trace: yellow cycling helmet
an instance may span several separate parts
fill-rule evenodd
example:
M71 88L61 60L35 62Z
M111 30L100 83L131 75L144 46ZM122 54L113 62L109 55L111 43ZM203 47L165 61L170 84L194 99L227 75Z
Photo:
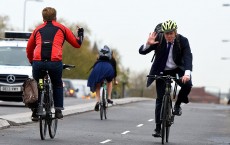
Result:
M169 32L176 30L177 30L177 26L176 22L172 21L173 20L169 20L163 23L162 24L162 32L166 33Z

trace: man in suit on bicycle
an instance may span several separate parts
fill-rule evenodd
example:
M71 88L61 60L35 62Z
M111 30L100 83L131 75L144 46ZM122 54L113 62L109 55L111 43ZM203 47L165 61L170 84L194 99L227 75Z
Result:
M143 55L147 54L153 50L155 51L155 59L153 63L149 75L170 75L174 76L177 74L181 77L181 81L177 83L181 86L181 90L179 92L177 100L174 107L174 114L179 116L182 114L181 103L189 103L188 96L191 90L192 86L191 76L192 66L192 55L188 39L185 37L177 33L177 24L173 21L169 20L161 24L161 28L162 32L158 33L154 32L149 34L149 37L146 44L141 46L138 52ZM165 85L164 81L159 79L160 80L156 80L156 85L157 95L155 111L155 118L156 126L155 133L152 135L155 137L160 137L161 128L160 113L161 109L162 101L165 91ZM148 78L147 83L147 87L151 85L154 80L153 78Z
M80 48L83 40L83 32L84 32L83 28L78 28L78 38L73 34L70 29L61 24L56 21L56 10L51 7L47 7L43 9L42 14L44 23L38 26L33 32L28 41L27 47L26 49L27 57L29 61L32 65L33 71L33 76L36 81L43 77L41 73L42 70L47 70L51 79L52 84L53 88L53 92L55 112L55 117L59 119L64 117L62 113L63 108L63 93L62 72L63 68L62 59L62 47L66 39L71 45L76 48ZM33 113L32 114L32 121L38 121L37 108L38 104L35 104L35 108L32 109Z

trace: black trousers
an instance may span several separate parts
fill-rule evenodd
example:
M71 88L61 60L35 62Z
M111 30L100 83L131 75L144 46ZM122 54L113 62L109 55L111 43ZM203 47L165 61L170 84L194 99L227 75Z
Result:
M156 81L156 87L157 95L155 111L155 120L156 124L160 124L161 123L160 119L160 115L162 103L162 100L165 93L165 89L166 85L164 81L159 79L157 80ZM189 103L188 96L189 92L190 93L192 86L191 75L190 77L190 81L189 81L186 83L185 84L180 81L181 82L177 82L178 84L181 88L178 94L176 104L180 105L182 103ZM173 70L167 70L163 72L163 75L167 75L176 76L177 73L181 78L184 74L184 71L178 68L177 68Z

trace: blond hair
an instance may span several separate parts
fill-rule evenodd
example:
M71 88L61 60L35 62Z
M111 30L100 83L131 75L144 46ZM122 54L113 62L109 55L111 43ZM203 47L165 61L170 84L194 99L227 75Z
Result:
M47 8L44 8L42 12L43 20L44 21L49 21L56 20L56 10L54 8L50 7L45 7Z

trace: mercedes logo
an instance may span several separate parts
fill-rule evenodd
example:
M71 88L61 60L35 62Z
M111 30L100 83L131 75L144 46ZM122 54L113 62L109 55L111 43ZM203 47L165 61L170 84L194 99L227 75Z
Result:
M6 79L8 83L14 83L16 78L15 77L14 75L8 75Z

